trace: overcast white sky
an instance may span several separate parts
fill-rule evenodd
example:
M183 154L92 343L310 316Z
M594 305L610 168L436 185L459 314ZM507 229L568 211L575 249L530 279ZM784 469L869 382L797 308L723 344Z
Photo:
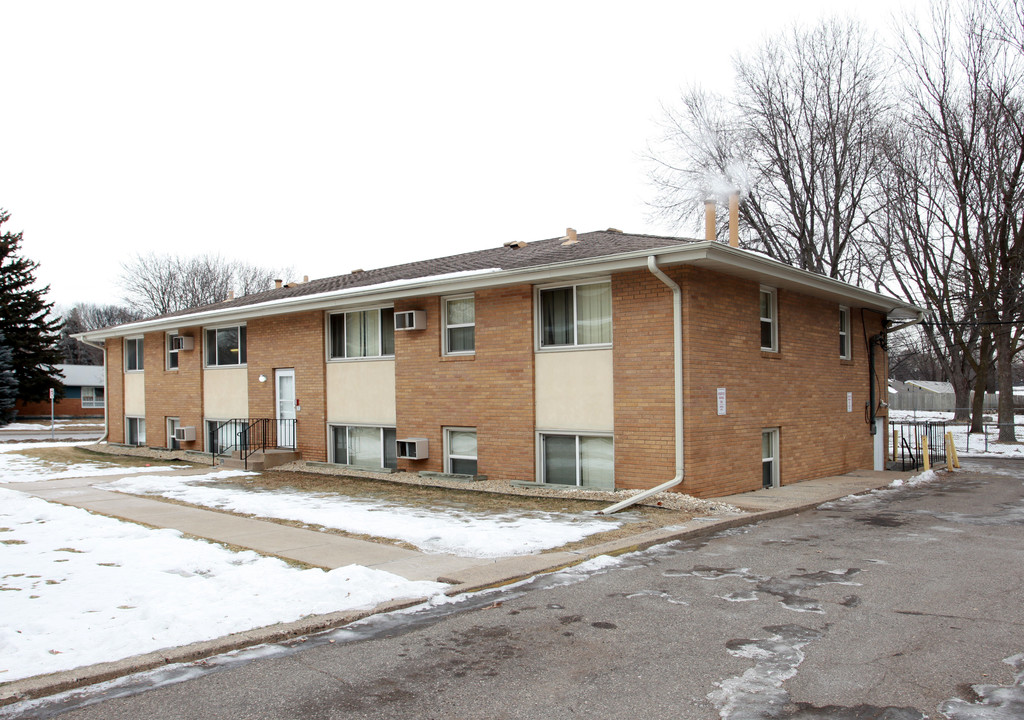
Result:
M135 252L217 253L263 265L294 268L292 279L330 275L564 234L565 228L675 234L674 229L651 221L645 202L653 197L643 157L647 143L657 137L661 103L673 104L681 89L696 81L725 91L732 83L730 57L796 20L810 22L827 13L853 14L884 33L893 10L914 0L783 0L779 2L428 2L139 2L0 0L0 206L12 214L3 230L24 231L23 253L41 264L36 276L59 305L120 302L119 261Z

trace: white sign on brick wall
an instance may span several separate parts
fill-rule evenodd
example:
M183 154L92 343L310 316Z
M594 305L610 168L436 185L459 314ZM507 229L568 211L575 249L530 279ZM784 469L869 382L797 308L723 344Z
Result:
M717 414L721 416L727 414L726 387L719 387L717 390Z
M853 412L853 393L848 391L847 396L847 412Z

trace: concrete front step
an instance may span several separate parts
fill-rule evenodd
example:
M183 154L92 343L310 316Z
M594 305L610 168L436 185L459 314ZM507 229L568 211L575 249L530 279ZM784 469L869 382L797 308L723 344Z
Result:
M285 449L271 449L264 451L257 451L248 458L247 470L260 471L290 462L301 459L301 452ZM241 459L237 450L232 456L223 460L222 467L237 469L246 469L246 462Z

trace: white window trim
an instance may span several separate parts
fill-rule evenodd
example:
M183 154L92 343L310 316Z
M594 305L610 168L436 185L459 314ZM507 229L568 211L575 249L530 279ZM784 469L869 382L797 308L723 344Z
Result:
M779 327L778 297L776 288L762 285L759 290L759 296L758 305L760 317L760 294L765 293L769 294L771 299L770 304L772 318L766 318L761 315L758 329L758 336L760 344L760 323L769 320L771 323L771 347L761 346L761 351L777 353L779 349L778 331Z
M333 436L333 428L348 428L352 427L376 429L380 431L381 437L381 445L380 468L385 470L385 453L383 431L386 429L398 431L396 425L365 423L335 422L329 422L327 425L327 438L329 463L365 470L372 471L372 468L344 463L338 462L335 456L335 444ZM348 446L348 438L346 438L346 446Z
M143 425L143 433L145 433L145 416L140 416L126 415L124 419L124 438L125 444L134 447L146 447L146 440L144 435L141 444L133 445L128 442L128 430L129 420L141 421Z
M167 438L166 436L168 450L169 449L175 450L180 448L180 444L174 439L174 426L176 425L180 428L180 417L169 417L171 416L165 418Z
M470 427L445 426L443 429L444 463L444 472L452 474L450 459L463 460L472 460L478 463L479 445L477 448L477 455L473 456L459 455L453 455L450 451L450 432L471 432L477 436L477 428Z
M611 276L602 276L571 282L557 282L534 286L534 306L535 352L559 352L602 349L612 348L614 341L614 322L611 327L612 339L607 343L581 344L578 341L578 307L576 301L576 287L606 283L611 284ZM573 287L573 307L574 345L543 345L543 333L541 299L541 291Z
M144 354L145 344L143 335L124 337L123 347L124 361L123 365L125 373L142 373L145 369ZM129 342L141 341L143 341L142 367L133 368L133 369L128 368L128 355L127 346ZM137 358L138 356L138 348L136 348Z
M248 333L246 329L246 362L235 364L208 364L208 337L207 333L210 331L216 331L237 328L247 328L247 323L242 322L240 323L226 324L222 325L206 326L202 328L202 340L203 344L202 351L204 369L214 370L243 368L247 367L248 349ZM241 340L238 345L241 349Z
M781 487L780 464L780 428L763 428L761 440L762 446L762 486L763 484L763 466L765 459L763 455L763 438L765 434L771 434L772 454L772 483L771 487Z
M576 441L576 485L574 486L551 483L550 487L565 488L574 487L584 489L593 489L593 486L584 486L580 484L581 463L579 462L580 444L580 438L587 437L598 437L609 438L613 440L612 453L612 488L615 488L615 448L614 433L590 431L541 430L537 430L535 434L535 461L537 483L548 486L544 474L544 449L543 444L545 436L553 436L574 437Z
M180 366L180 351L176 349L172 349L173 338L179 335L177 331L170 331L165 334L165 370L176 372ZM171 368L170 359L173 354L178 364Z
M84 408L105 408L105 388L100 386L83 386L81 389L81 406ZM95 400L95 391L96 389L104 390L104 399L100 401ZM91 395L87 403L86 392L87 390L92 391Z
M476 339L475 328L476 324L475 319L475 293L462 294L442 297L441 302L442 338L442 354L446 356L468 356L475 355L475 345ZM449 301L460 300L473 299L474 303L474 323L449 324L447 320L447 305ZM448 329L452 329L465 328L466 327L474 327L474 349L467 351L450 351L448 345Z
M394 310L393 304L356 307L337 310L327 311L324 318L325 328L325 361L330 363L343 362L360 362L390 360L394 360L395 354L383 354L383 324L380 319L380 310ZM372 356L344 357L336 357L331 354L332 337L331 332L331 316L377 310L379 331L378 350L381 354Z
M839 333L841 338L845 338L845 353L840 353L840 359L845 360L850 360L852 356L851 340L852 336L851 330L852 326L852 318L850 308L846 306L839 306L840 320L840 328Z
M204 440L203 441L205 452L212 453L216 450L210 447L210 432L209 423L215 423L219 425L224 422L228 422L231 418L220 418L204 417L202 424L203 436ZM218 447L216 452L221 452Z

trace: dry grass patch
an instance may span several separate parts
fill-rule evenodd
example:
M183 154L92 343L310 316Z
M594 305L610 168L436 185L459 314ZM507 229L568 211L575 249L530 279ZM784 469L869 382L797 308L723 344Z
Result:
M181 465L184 461L176 460L166 460L147 457L142 457L123 455L113 455L75 446L58 447L30 448L10 453L35 458L56 465L67 465L83 463L101 463L107 465L116 465L132 467Z

